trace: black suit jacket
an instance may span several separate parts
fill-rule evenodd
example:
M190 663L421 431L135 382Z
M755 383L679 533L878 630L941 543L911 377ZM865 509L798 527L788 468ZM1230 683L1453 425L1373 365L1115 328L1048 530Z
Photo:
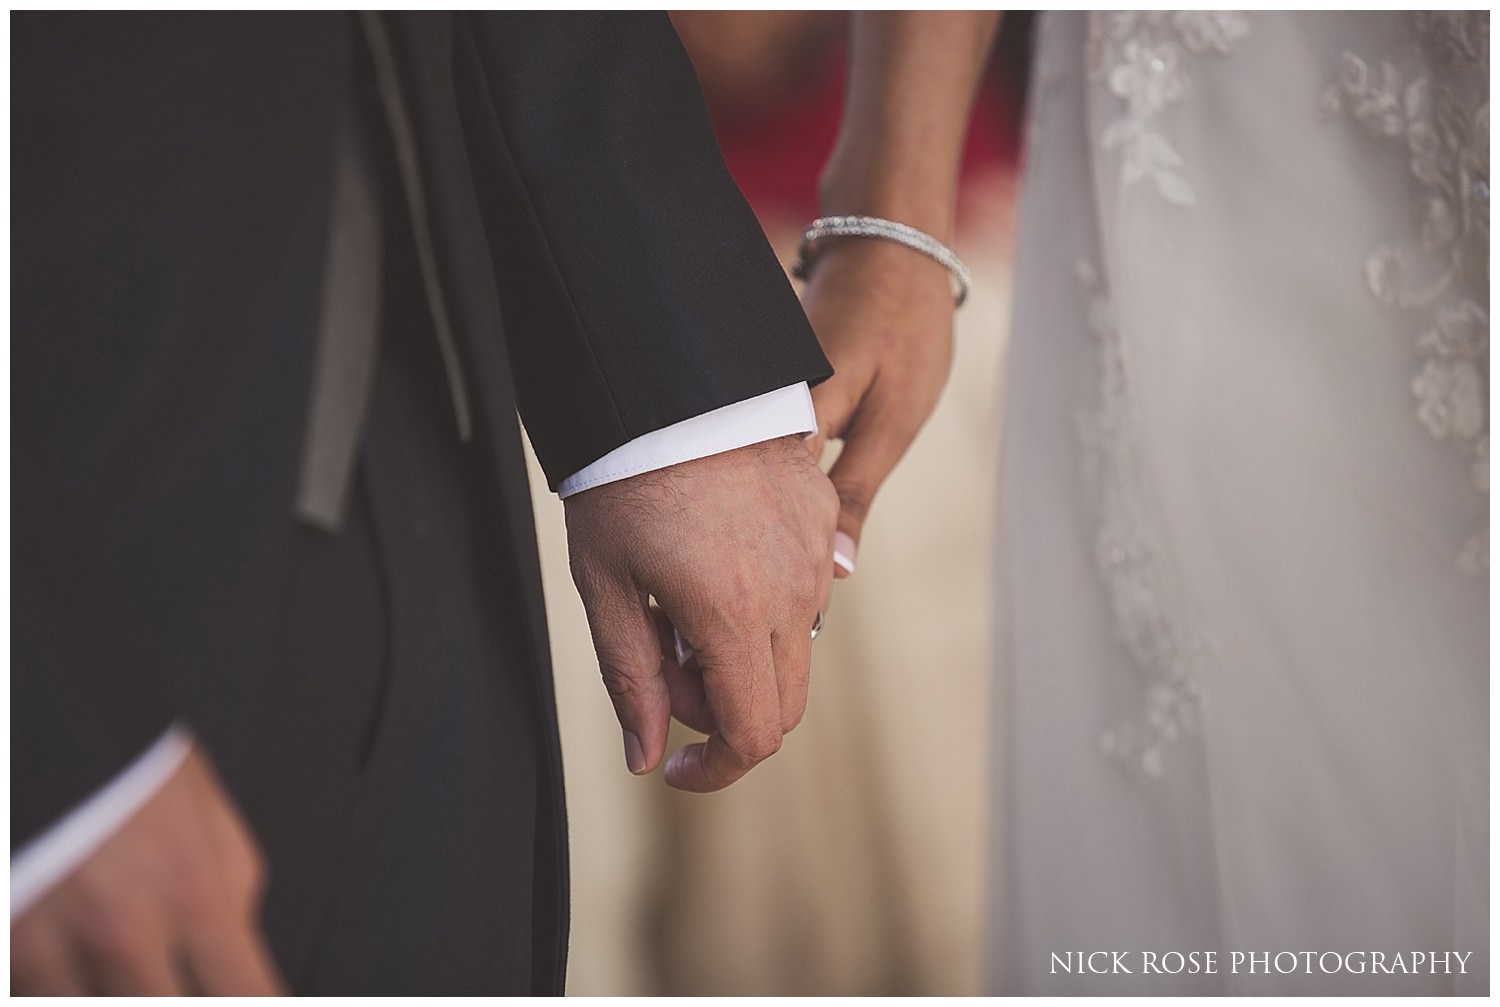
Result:
M265 745L245 711L264 703L286 564L306 533L294 516L327 234L333 142L340 124L368 97L367 58L353 15L15 15L12 24L12 292L13 436L12 841L17 847L117 773L177 718L203 737L232 790L241 795ZM528 638L547 747L556 844L562 842L561 793L539 577L516 414L518 408L551 484L636 436L747 397L830 373L783 274L721 161L690 66L662 14L393 14L386 19L413 125L442 288L477 429L499 491L516 627Z

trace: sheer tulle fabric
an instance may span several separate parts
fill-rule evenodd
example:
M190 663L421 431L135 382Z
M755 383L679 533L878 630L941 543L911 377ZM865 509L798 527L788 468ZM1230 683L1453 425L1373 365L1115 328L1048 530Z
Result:
M1034 76L1007 395L1001 519L1002 635L992 981L998 992L1481 992L1487 989L1488 15L1110 13L1042 16ZM1233 974L1223 957L1232 951L1472 951L1465 975ZM1051 972L1052 951L1221 951L1217 974L1064 976Z

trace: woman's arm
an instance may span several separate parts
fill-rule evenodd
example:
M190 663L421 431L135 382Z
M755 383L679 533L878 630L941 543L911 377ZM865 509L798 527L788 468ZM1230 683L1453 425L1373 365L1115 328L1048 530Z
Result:
M895 219L928 232L944 242L951 240L959 169L971 107L1000 18L999 12L940 12L883 11L854 14L849 87L838 141L823 174L820 198L823 213L865 213Z
M838 551L851 562L839 575L851 573L861 527L875 493L935 408L951 364L954 297L947 269L920 253L882 239L842 238L821 243L803 303L836 374L813 391L820 432L810 445L818 457L827 439L842 438L845 446L830 474L841 498ZM849 88L839 139L823 174L819 200L824 214L865 214L900 221L949 244L953 234L959 169L971 107L1001 15L996 12L866 12L855 15Z

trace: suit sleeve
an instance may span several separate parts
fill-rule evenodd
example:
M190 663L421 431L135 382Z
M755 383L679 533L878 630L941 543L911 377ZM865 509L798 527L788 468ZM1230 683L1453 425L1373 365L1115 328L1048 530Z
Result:
M14 850L144 751L167 729L177 712L147 621L131 601L140 594L99 560L112 554L94 519L71 504L72 495L46 476L47 460L35 457L37 441L27 423L17 421L12 444L16 476L13 484L12 619L12 841Z
M819 382L832 372L771 249L722 160L693 69L665 14L505 13L465 14L456 29L456 83L473 170L495 269L520 411L551 486L635 437L797 382Z

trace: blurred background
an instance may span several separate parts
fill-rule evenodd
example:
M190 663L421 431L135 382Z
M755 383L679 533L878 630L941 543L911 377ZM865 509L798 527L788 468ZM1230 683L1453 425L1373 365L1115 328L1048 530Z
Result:
M991 539L1001 412L998 392L1009 316L1013 209L1030 26L1025 15L1009 15L976 108L965 165L956 249L975 273L975 287L957 320L955 365L943 403L885 487L863 534L857 576L837 584L826 630L817 641L809 712L777 755L727 792L703 797L670 791L657 773L638 780L625 770L618 725L599 679L582 608L569 580L562 509L532 459L532 477L557 681L571 826L572 930L568 992L577 995L959 995L980 993L988 782L995 750L988 713L992 658ZM785 265L793 262L800 230L816 215L816 179L836 134L842 98L847 17L838 12L684 12L672 16L701 78L725 158Z

